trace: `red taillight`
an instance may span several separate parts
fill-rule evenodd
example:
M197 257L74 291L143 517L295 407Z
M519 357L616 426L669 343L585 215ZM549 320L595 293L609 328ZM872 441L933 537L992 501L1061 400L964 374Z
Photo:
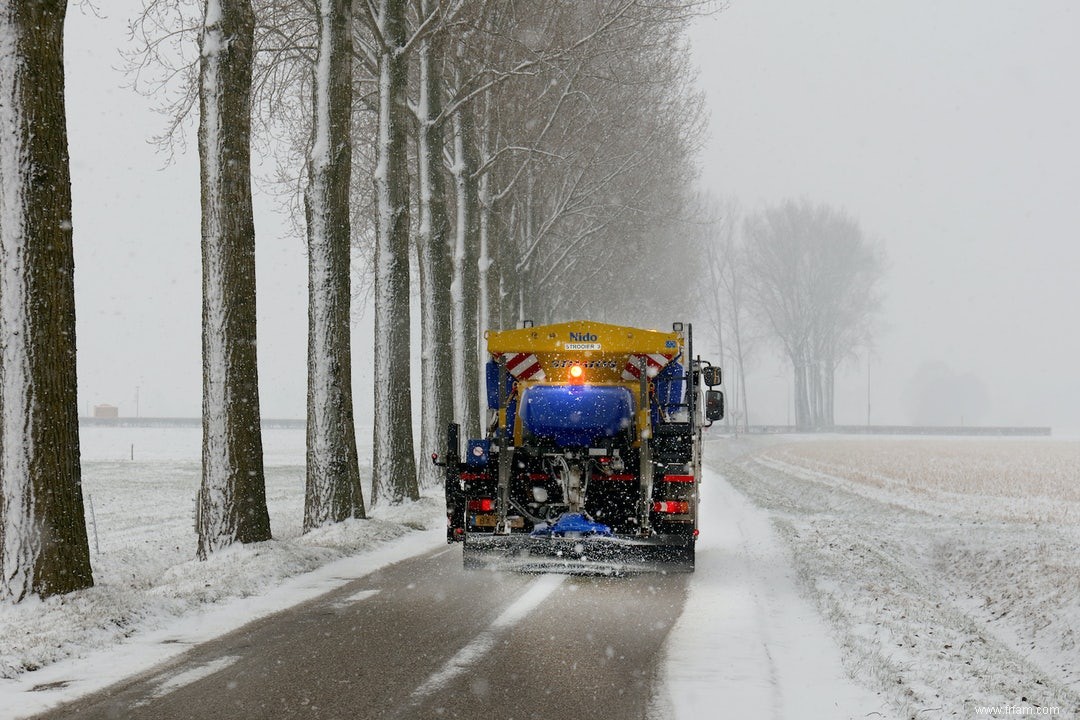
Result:
M700 532L700 530L696 528L693 531L693 537L696 538L699 536Z
M473 512L489 512L493 510L495 505L493 499L489 498L484 498L476 500L469 500L467 504L468 511Z
M653 511L658 513L679 514L687 514L691 511L689 502L683 501L657 501L653 503Z
M669 482L692 483L695 481L694 475L666 474L663 481Z

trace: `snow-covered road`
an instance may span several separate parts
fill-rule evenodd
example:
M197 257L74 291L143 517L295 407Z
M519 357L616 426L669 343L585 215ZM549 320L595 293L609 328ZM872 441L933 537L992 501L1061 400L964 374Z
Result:
M683 602L687 576L583 577L462 570L460 546L436 548L387 566L325 594L196 647L172 661L42 716L51 720L185 720L195 717L226 717L232 720L319 718L323 720L445 718L503 717L530 720L580 715L601 720L644 719L665 640Z

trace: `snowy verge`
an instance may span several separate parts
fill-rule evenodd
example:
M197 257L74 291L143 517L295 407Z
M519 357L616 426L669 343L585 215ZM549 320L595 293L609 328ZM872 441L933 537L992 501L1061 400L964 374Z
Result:
M186 560L164 568L150 580L142 567L131 567L127 579L115 567L108 572L109 581L69 595L0 607L0 705L13 717L27 716L101 689L121 679L142 672L202 642L329 591L384 566L440 546L446 534L442 503L434 498L424 498L417 502L394 508L380 508L371 519L349 521L285 539L229 548L204 562Z
M1074 502L1053 498L1054 469L1076 452L1047 443L1030 457L1017 458L1017 444L1000 441L847 442L821 440L761 448L746 444L744 453L712 453L726 480L761 511L768 512L777 535L788 548L801 592L813 602L840 648L847 672L887 700L892 716L926 719L974 717L993 709L1010 714L1080 716L1080 683L1075 669L1080 656L1075 639L1080 623L1080 603L1073 589L1080 574Z
M852 681L843 667L840 651L821 617L799 591L796 574L786 549L772 528L769 513L751 504L718 473L706 471L701 487L701 536L698 542L696 570L690 582L687 603L668 640L666 661L660 682L661 689L649 715L654 720L687 720L706 717L760 717L838 720L843 718L886 717L884 700Z

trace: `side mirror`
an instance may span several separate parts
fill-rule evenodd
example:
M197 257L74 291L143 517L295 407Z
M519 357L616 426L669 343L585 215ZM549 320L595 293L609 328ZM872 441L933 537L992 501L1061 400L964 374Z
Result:
M703 382L709 387L714 387L722 384L722 376L720 367L710 365L702 369Z
M716 390L706 390L705 407L705 418L711 422L723 419L724 413L724 399L722 391Z

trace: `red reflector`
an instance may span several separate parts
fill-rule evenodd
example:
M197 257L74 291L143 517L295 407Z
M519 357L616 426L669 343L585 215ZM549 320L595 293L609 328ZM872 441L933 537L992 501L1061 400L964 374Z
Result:
M695 479L693 475L677 475L667 474L664 479L667 482L694 483Z
M688 502L684 501L657 501L653 503L653 511L658 513L681 514L686 514L690 512L690 507Z
M695 528L693 532L693 535L696 539L698 537L700 533L699 529Z
M465 481L490 479L490 475L486 473L478 473L464 472L459 475L460 479Z
M464 528L459 527L454 529L455 536L456 535L463 535L465 532Z
M488 512L494 509L494 500L490 498L483 498L478 500L469 500L467 504L468 510L472 512Z

